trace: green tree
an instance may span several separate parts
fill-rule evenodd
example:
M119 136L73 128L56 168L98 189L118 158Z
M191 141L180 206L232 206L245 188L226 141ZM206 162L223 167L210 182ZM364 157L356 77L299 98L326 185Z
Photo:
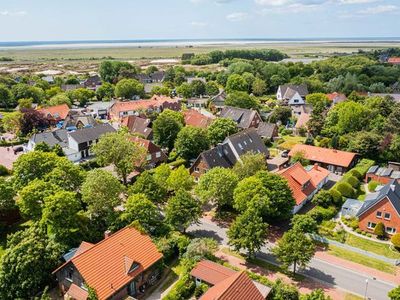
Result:
M167 205L165 209L166 221L175 229L179 229L185 232L186 228L192 224L198 221L202 213L201 209L200 202L195 199L191 194L183 189L179 189L174 196L169 199Z
M292 229L284 234L282 238L278 241L276 247L273 248L273 253L277 256L278 260L282 263L285 268L287 268L293 264L293 275L295 275L298 266L304 268L310 261L314 255L315 251L315 246L311 238L302 232L296 231Z
M84 88L80 88L78 89L77 89L67 92L68 97L70 98L72 102L78 101L80 106L85 106L88 102L94 98L95 94L95 92L91 90Z
M211 145L216 145L224 141L226 137L235 133L238 131L236 122L231 119L225 118L218 118L214 120L213 120L211 124L208 126L207 130L208 138L210 142Z
M189 160L197 157L202 151L209 149L209 143L207 133L208 132L204 129L190 126L185 126L179 132L175 141L175 146L176 152L178 156L185 159L185 160Z
M57 167L57 163L59 158L55 153L49 152L33 151L20 156L13 165L14 183L17 190L21 189L34 179L42 179L55 168Z
M303 151L297 151L296 154L295 152L291 158L291 163L294 164L298 162L303 166L306 166L310 164L310 162L309 160L305 158L305 152Z
M2 257L0 264L0 298L5 300L22 299L30 299L43 289L46 284L50 283L51 277L51 273L56 267L61 253L67 249L62 249L53 242L48 239L44 231L35 224L27 229L16 233L11 236L7 244L7 248Z
M259 251L265 243L265 239L267 234L268 225L264 223L262 218L259 214L256 209L252 208L248 208L245 212L238 216L229 228L227 233L229 240L229 245L234 247L238 251L244 249L248 251L249 257L253 257L256 251Z
M156 179L155 175L154 175L149 171L144 171L140 175L135 182L129 189L129 194L132 195L142 193L152 201L158 203L162 203L166 201L167 195L167 190L166 181L168 178L163 178L164 182L162 183Z
M400 233L398 233L394 234L391 238L391 242L395 248L399 249L400 247Z
M224 103L226 106L230 106L242 108L247 109L257 109L259 106L259 101L254 96L250 96L248 93L239 91L236 91L229 93Z
M236 91L240 91L245 92L248 90L248 86L246 81L245 80L241 75L237 74L233 74L229 76L227 81L225 90L229 93Z
M216 240L211 238L193 238L187 246L186 251L184 254L184 258L193 261L199 261L202 259L212 259L214 254L218 249L218 244Z
M220 209L225 206L232 206L233 198L233 193L239 181L237 175L230 169L219 167L215 167L210 170L206 173L202 175L198 184L196 188L196 193L203 202L210 202L217 205L218 208Z
M127 99L131 99L135 96L143 97L144 93L144 85L137 81L138 80L130 79L122 79L116 84L115 91L115 96L119 98Z
M19 99L18 101L18 105L19 109L28 109L32 108L33 99L29 98L31 99Z
M233 168L233 170L237 175L240 178L238 179L242 179L255 175L258 171L262 171L266 170L266 158L264 154L260 153L257 153L249 152L241 156L240 155L240 160L236 162Z
M191 88L193 93L193 95L197 96L201 96L206 94L206 86L204 82L200 80L193 80L191 84Z
M118 180L110 173L100 169L96 169L87 173L86 178L81 187L82 201L88 205L88 212L95 218L103 219L108 224L112 223L115 217L114 208L120 204L121 202L120 196L124 189Z
M11 182L5 179L0 177L0 212L2 212L13 209L17 206L16 205L14 199L15 193Z
M4 115L0 123L0 124L5 131L10 133L19 134L21 129L20 123L22 118L22 113L18 111L15 111Z
M145 148L137 143L135 143L130 140L131 136L129 134L122 132L115 133L107 133L101 136L98 143L92 146L93 152L95 153L97 161L102 165L113 165L117 174L120 176L124 184L127 184L127 176L133 171L136 166L141 166L145 160L146 154L147 152Z
M318 228L317 229L318 224L317 223L310 215L306 214L302 215L297 214L295 215L294 215L291 221L291 225L293 229L294 230L298 232L309 233L314 233L316 232Z
M374 159L376 158L377 153L381 152L381 147L382 135L377 133L364 131L360 131L351 135L351 137L346 150L350 151L355 152L359 154L363 157Z
M151 91L151 94L154 95L161 95L170 96L172 91L171 89L166 86L154 86Z
M11 88L11 90L15 100L24 99L28 99L32 98L34 103L38 103L40 104L44 99L44 92L41 88L30 86L24 83L18 83Z
M208 81L206 84L205 88L206 90L206 94L209 96L214 96L218 94L219 92L219 88L218 84L214 81Z
M153 233L156 231L157 227L161 225L162 219L159 209L143 194L134 194L129 197L126 202L124 206L125 210L120 217L125 226L135 221L139 222L140 225L149 233Z
M59 191L54 194L49 196L44 199L44 207L43 209L41 223L47 227L47 233L50 238L59 243L71 246L79 241L79 236L78 218L77 214L82 208L80 202L76 197L76 193L64 191Z
M275 123L279 122L284 125L286 125L289 121L292 115L292 112L290 107L281 106L277 106L272 112L269 118L269 121L273 123Z
M157 145L171 149L173 149L174 143L177 136L179 132L184 125L184 118L182 113L174 111L167 109L161 113L153 123L153 130L154 140Z
M388 297L392 300L400 300L400 286L397 287L393 289L388 293Z
M7 109L8 109L15 106L16 104L13 94L7 86L3 84L0 84L0 107Z
M23 216L27 217L36 221L40 220L42 215L42 211L44 207L44 199L49 196L53 194L60 189L53 184L43 181L44 180L35 179L26 186L22 188L19 192L17 200L17 204Z
M187 169L182 165L177 168L171 171L171 172L167 180L167 184L169 192L170 191L175 192L181 189L188 191L193 187L194 183L193 177L190 174L188 169Z
M377 235L378 238L383 238L385 235L385 225L381 222L380 222L375 226L374 230L374 234Z
M330 103L330 101L326 94L322 93L314 93L306 96L306 103L311 104L313 107L321 105L323 107L325 107L329 105Z
M257 77L252 84L252 91L254 95L259 96L263 96L266 91L267 87L265 81L260 78Z
M299 292L297 288L295 286L284 283L281 279L278 279L274 282L270 295L267 297L272 300L283 300L281 299L290 300L299 300Z
M114 95L114 91L115 89L114 85L108 82L104 82L96 91L96 98L100 101L110 101Z
M185 98L191 98L193 96L193 92L192 87L189 83L184 82L179 86L177 87L177 91L178 95L180 95Z
M50 98L46 103L47 106L54 106L63 104L67 104L70 108L72 106L72 102L70 98L67 94L63 93L59 93Z
M300 298L300 300L332 300L332 298L328 296L327 297L322 289L315 289L317 290L313 290L310 294L302 295Z
M103 81L111 83L115 83L119 78L126 77L132 77L139 72L139 68L138 68L127 62L115 61L103 61L100 65L99 69L99 73Z
M327 208L333 204L334 202L334 200L330 192L326 190L321 190L313 197L312 202L313 203L319 206L321 206L325 208Z
M83 170L80 166L73 163L64 157L60 157L58 160L55 168L45 176L45 180L59 187L64 190L71 191L78 191L83 181L85 176L85 172Z

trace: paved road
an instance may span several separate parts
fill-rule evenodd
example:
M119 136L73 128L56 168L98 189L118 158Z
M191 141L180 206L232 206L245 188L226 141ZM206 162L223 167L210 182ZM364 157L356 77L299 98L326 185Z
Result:
M301 274L327 284L332 285L361 296L365 296L366 280L368 279L367 297L374 300L388 300L387 293L396 286L391 283L378 280L375 280L366 274L361 274L349 269L341 267L319 259L314 258L310 263L308 268L300 272ZM193 225L189 227L188 232L200 237L211 237L215 239L222 245L227 245L228 240L226 233L226 229L218 226L210 220L203 218L198 225ZM272 263L277 263L274 257L270 254L268 248L272 245L266 245L257 256Z

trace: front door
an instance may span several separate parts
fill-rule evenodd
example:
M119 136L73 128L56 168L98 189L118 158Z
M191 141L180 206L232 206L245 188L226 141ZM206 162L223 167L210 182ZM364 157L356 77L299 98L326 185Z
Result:
M136 283L134 280L130 282L128 289L128 294L131 296L136 296Z

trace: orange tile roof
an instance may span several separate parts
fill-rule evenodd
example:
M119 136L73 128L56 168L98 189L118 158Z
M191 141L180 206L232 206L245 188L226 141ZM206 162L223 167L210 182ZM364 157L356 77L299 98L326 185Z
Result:
M88 297L88 291L85 290L76 285L77 284L72 283L70 286L70 287L66 293L71 299L82 300L86 300Z
M220 282L237 273L237 272L233 270L223 266L217 263L207 260L203 260L198 262L194 269L190 273L192 277L198 278L205 282L209 284L214 285Z
M38 111L48 117L49 116L55 119L59 120L63 120L67 117L70 110L67 104L62 104L60 105L52 106L44 108L38 109Z
M330 172L330 171L315 164L308 172L309 176L311 177L311 181L313 182L315 186L318 186L325 178L329 176Z
M83 253L93 247L96 244L94 244L87 242L83 241L78 248L75 253L73 257L77 256L82 253Z
M149 236L141 233L137 230L131 227L125 227L92 247L79 255L75 256L68 262L63 265L52 273L56 272L69 263L73 263L86 282L86 284L96 290L99 299L106 299L135 278L139 274L150 267L162 258L162 254L159 252ZM129 273L126 268L126 259L139 263L139 268Z
M388 63L396 64L400 64L400 57L392 57L388 59Z
M245 299L254 300L266 300L255 285L244 271L240 271L231 276L210 288L199 300L241 300Z
M212 119L206 116L195 110L189 109L183 112L186 126L187 125L189 125L194 127L205 128L211 123Z
M298 128L305 127L306 127L308 122L310 119L311 115L308 113L303 112L298 118L296 123L295 128L300 129Z
M289 154L290 157L294 156L298 152L303 152L306 159L314 162L318 162L326 164L344 167L346 168L349 167L352 162L356 157L356 153L349 152L319 147L309 145L297 144L292 148Z

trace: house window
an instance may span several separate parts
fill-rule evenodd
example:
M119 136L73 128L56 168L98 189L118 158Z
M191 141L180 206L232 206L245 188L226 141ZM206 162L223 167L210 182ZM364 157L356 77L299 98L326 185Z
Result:
M197 167L195 167L194 170L194 172L199 173L200 171L201 170Z
M147 160L150 161L152 157L151 158L151 154L148 154L147 156Z
M239 148L242 150L243 150L243 147L241 143L238 143Z
M300 100L296 99L295 98L294 103L298 103L299 101Z
M376 223L368 222L367 224L367 228L370 229L374 229L376 227Z
M396 229L391 227L386 227L386 232L389 234L394 234L396 231Z
M386 213L385 212L384 217L386 220L390 220L391 216L391 214L390 213Z
M377 211L376 214L377 219L378 218L382 218L382 212L381 211Z
M159 151L160 152L156 152L156 158L160 158L161 156L161 152Z
M66 272L65 277L68 281L73 282L73 273L74 269L71 267L70 267L66 269Z

